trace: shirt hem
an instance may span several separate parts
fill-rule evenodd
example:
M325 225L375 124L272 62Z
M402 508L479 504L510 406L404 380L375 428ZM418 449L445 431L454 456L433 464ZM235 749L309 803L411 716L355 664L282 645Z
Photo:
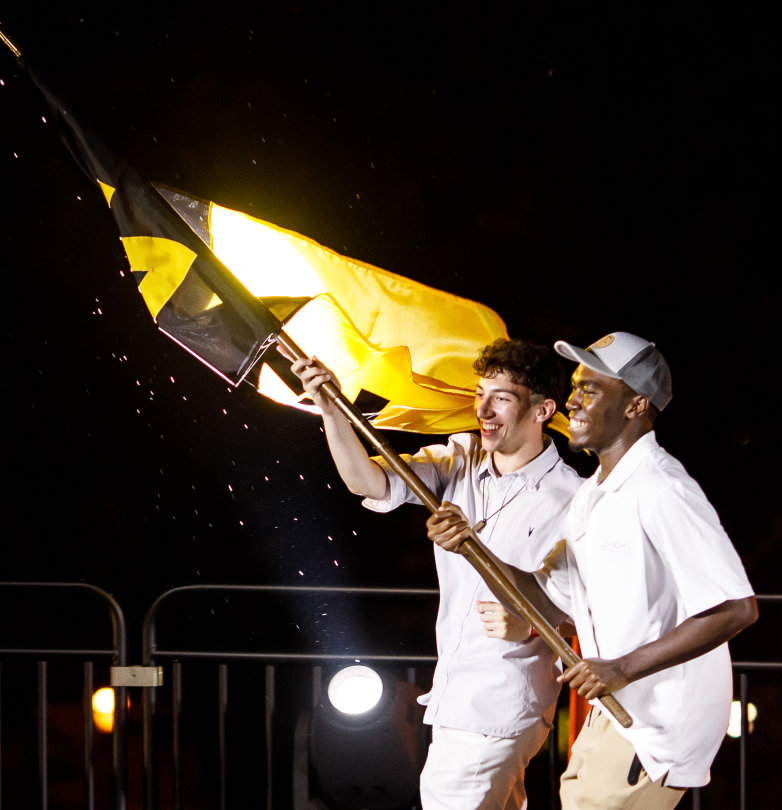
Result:
M703 772L695 773L679 773L672 767L665 776L665 786L671 788L694 788L703 787L709 784L710 780L710 770L707 770L705 774Z
M518 726L501 728L473 725L467 721L448 718L443 718L439 715L433 718L424 717L424 725L437 726L479 734L490 737L509 739L519 736L541 720L549 730L554 726L548 721L545 715L550 711L551 707L539 716L531 716L522 720Z

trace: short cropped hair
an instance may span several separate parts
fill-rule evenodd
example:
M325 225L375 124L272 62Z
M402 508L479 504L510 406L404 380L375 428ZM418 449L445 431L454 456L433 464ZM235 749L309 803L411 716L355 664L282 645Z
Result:
M532 394L543 399L551 399L555 401L558 410L562 409L565 400L566 376L563 368L554 350L524 339L505 339L501 338L483 348L473 366L478 375L485 378L491 378L502 372L507 373L513 383L527 386Z

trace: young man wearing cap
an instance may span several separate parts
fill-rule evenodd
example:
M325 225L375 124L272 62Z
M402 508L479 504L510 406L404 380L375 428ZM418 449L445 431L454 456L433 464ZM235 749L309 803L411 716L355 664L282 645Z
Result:
M530 625L504 611L475 571L463 558L434 549L441 594L436 628L438 659L432 690L419 701L427 706L424 722L433 725L433 741L420 783L424 810L509 810L527 807L523 778L528 760L541 748L551 726L559 691L557 657L539 637L530 638ZM562 536L565 512L582 479L562 461L543 429L564 397L565 376L553 351L524 341L500 340L484 348L474 366L479 375L474 406L481 437L470 434L451 435L448 445L432 445L405 459L437 497L459 503L487 546L522 570L535 571ZM333 375L315 361L298 361L292 368L323 413L326 436L340 475L353 493L365 495L365 507L385 513L406 502L419 503L416 497L381 458L370 459L348 422L317 389Z
M757 606L740 559L700 487L655 440L653 422L671 399L671 377L667 364L655 345L628 333L614 332L584 350L560 341L554 346L560 354L579 363L572 377L572 392L567 404L570 413L571 449L596 452L601 466L575 495L567 517L564 537L539 571L532 575L504 566L524 592L555 625L565 613L574 620L585 659L559 677L595 705L573 747L571 760L560 785L563 809L675 808L686 788L704 785L709 782L709 769L727 729L732 698L732 672L726 641L757 619ZM455 550L467 532L462 512L448 504L428 521L430 537L447 550ZM594 698L612 692L632 716L634 725L625 730L601 711Z

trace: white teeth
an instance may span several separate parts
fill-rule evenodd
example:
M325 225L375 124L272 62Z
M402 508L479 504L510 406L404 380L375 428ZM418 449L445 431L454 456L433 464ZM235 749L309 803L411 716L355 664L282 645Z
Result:
M570 418L570 427L576 429L582 428L586 424L585 421L573 418Z
M482 423L482 427L485 431L489 431L489 432L497 430L501 426L492 424Z

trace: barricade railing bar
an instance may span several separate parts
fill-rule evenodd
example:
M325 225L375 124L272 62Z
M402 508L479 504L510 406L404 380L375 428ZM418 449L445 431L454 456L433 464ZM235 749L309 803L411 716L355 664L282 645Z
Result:
M123 612L114 598L101 588L85 583L33 582L29 583L0 582L1 589L38 589L42 590L87 591L100 599L108 610L112 624L112 645L105 648L52 648L46 647L0 648L0 659L37 658L37 718L39 805L42 810L47 810L49 803L48 754L48 711L49 701L48 658L74 658L83 660L84 805L87 810L95 809L92 699L94 682L93 659L109 659L114 666L127 667L126 627ZM127 744L126 740L127 696L124 686L115 689L115 708L112 735L112 805L115 810L127 810ZM0 771L0 807L2 807L2 777ZM0 759L2 741L0 736Z

